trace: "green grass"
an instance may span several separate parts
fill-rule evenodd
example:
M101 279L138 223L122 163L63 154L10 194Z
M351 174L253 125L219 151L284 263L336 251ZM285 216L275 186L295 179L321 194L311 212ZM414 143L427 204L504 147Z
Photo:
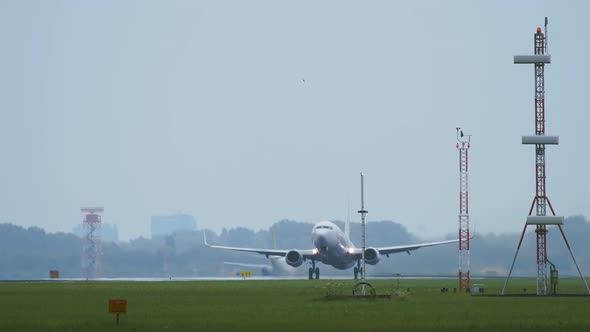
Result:
M0 331L134 331L339 331L428 331L587 331L590 327L590 297L504 297L470 296L453 293L454 280L400 280L402 289L411 288L409 295L385 300L326 299L326 293L349 293L354 285L354 281L336 280L259 281L251 280L233 281L133 282L78 282L26 283L14 282L0 283ZM115 316L107 314L108 298L128 299L128 314L121 317L120 327L115 325ZM583 294L583 285L579 279L562 279L560 285L560 292ZM511 292L521 292L525 286L529 293L534 292L534 280L512 279L510 286ZM397 280L376 280L371 282L380 293L393 293L397 284ZM504 280L474 280L484 285L486 294L498 294ZM441 287L450 287L450 293L440 294Z

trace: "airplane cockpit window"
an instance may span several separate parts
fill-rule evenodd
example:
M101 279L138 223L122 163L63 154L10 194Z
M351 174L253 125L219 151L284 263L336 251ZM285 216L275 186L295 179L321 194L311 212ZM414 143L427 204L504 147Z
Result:
M327 229L331 230L334 229L330 226L324 225L319 225L321 226L317 226L316 229Z

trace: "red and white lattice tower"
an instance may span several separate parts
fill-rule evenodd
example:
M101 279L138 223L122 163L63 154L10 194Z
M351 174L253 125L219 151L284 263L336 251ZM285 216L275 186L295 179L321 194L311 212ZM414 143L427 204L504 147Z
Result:
M464 135L460 128L457 128L457 138L458 142L456 146L459 152L459 166L460 182L459 205L459 268L458 275L460 291L468 291L470 288L470 241L469 216L469 210L468 206L469 201L468 192L468 151L470 147L470 143L471 135Z
M504 294L515 264L528 225L535 225L536 241L536 251L537 273L536 291L537 295L548 295L547 278L547 241L548 226L557 226L563 238L588 293L590 295L590 289L578 266L568 241L563 230L564 218L556 215L546 192L546 172L545 145L559 145L559 136L545 136L545 104L544 65L551 63L551 58L548 53L547 40L547 18L545 18L545 34L539 26L534 36L534 55L515 55L514 64L534 64L535 80L535 136L522 136L522 144L535 145L535 172L536 176L535 195L526 220L509 273L501 293ZM547 205L551 212L551 216L547 216ZM555 288L551 291L555 293Z
M101 207L88 207L86 208L81 208L81 212L86 214L83 221L83 243L82 266L81 272L83 278L90 279L96 278L98 275L100 266L101 244L101 216L97 213L101 213L105 210Z

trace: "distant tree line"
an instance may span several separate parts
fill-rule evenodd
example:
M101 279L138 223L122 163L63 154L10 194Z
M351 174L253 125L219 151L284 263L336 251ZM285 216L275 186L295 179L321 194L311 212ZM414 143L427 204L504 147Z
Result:
M179 232L169 236L153 239L139 238L124 242L103 242L100 271L101 277L202 277L235 275L241 268L223 262L234 262L263 264L268 261L261 255L212 249L205 246L203 240L203 232L207 232L208 241L215 244L263 248L270 248L275 244L277 249L311 248L310 233L313 224L282 219L268 229L255 231L241 227L224 229L218 234L207 230ZM0 225L0 279L30 279L47 278L49 270L59 270L61 277L70 278L80 277L82 238L68 233L48 233L37 227L26 228L6 223ZM394 274L411 275L457 275L458 245L452 244L438 247L420 249L409 254L402 253L383 257L378 265L368 267L368 275L390 276ZM510 267L520 233L500 234L490 233L474 235L471 248L471 270L473 275L494 276L505 275ZM390 221L375 221L367 223L367 246L380 246L418 243L428 241L409 233L401 224ZM590 224L582 215L566 218L564 229L584 273L590 272ZM558 229L550 227L548 237L549 259L557 265L561 275L576 275L576 270ZM532 228L525 238L514 272L516 276L536 276L535 236ZM360 223L351 223L352 241L360 247ZM340 271L321 265L324 276L335 275L352 275L350 271ZM301 266L301 275L306 275L305 266ZM453 234L445 236L445 240L457 237ZM344 222L336 221L343 229ZM254 276L260 272L253 270Z

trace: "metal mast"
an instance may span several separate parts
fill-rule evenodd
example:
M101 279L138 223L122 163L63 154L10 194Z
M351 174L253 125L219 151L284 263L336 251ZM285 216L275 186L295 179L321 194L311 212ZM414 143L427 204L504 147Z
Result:
M361 209L357 212L361 214L362 242L362 255L361 253L363 268L362 266L361 277L362 282L361 295L364 296L366 295L365 279L366 269L365 257L366 243L365 220L365 214L369 212L364 208L364 177L362 173L360 173L361 181Z
M460 291L468 291L470 287L470 241L468 197L468 151L470 147L470 143L471 135L464 135L460 128L456 128L457 132L457 138L458 142L456 146L459 152L459 172L460 176L459 199L459 268L458 275Z
M559 145L559 136L545 136L545 99L544 76L544 65L552 62L547 50L547 37L539 26L534 36L534 55L515 55L514 64L534 64L535 68L535 136L522 136L522 144L530 144L535 145L535 172L536 176L535 195L522 233L515 254L509 273L501 293L504 294L509 280L528 225L535 225L536 241L537 278L536 290L537 295L547 295L547 265L548 261L547 252L547 226L554 225L558 227L589 295L590 289L578 266L568 241L562 228L564 218L556 215L546 192L546 172L545 145ZM547 206L549 206L552 216L547 216ZM545 32L547 32L547 18L545 18ZM533 216L533 209L536 214Z
M537 295L547 295L547 247L546 243L547 225L537 223L535 233L536 233L537 281ZM545 148L545 144L535 144L536 148L536 163L535 167L536 171L536 195L533 204L536 204L536 216L546 216L546 209L547 203L546 186ZM535 63L535 136L545 136L545 100L544 77L544 63ZM535 45L534 49L535 55L545 54L545 38L539 26L535 35L534 34ZM530 211L529 216L531 215L532 211Z
M82 277L88 279L92 279L98 276L100 262L99 261L101 253L101 216L97 213L101 213L105 210L101 207L91 207L89 208L81 208L81 212L86 213L83 222L83 243L82 266Z

